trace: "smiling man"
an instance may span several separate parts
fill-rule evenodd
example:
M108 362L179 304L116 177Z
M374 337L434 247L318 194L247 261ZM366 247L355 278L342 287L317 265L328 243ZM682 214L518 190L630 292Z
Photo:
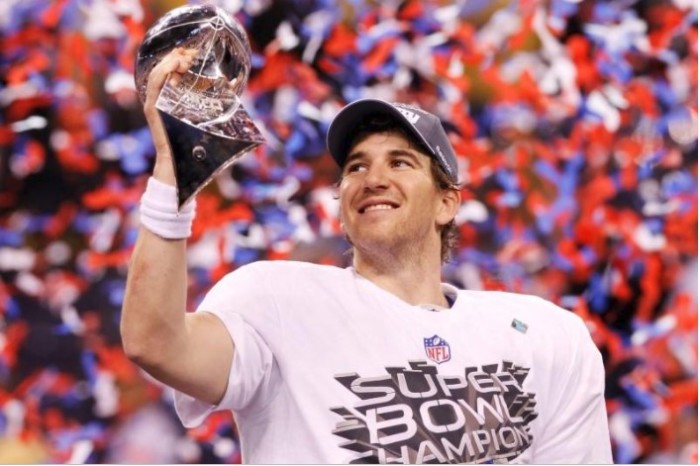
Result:
M328 144L330 152L342 169L339 197L341 202L341 223L354 252L353 268L356 272L411 304L430 303L447 308L448 302L441 288L440 275L442 261L449 253L450 244L442 245L443 241L449 244L454 235L454 218L460 203L457 181L456 157L438 118L417 108L366 98L349 105L336 117L329 129Z
M151 72L145 111L157 150L156 166L143 198L142 225L131 262L122 316L122 335L126 353L146 371L175 389L176 411L186 426L195 426L214 410L232 410L239 430L244 461L251 463L464 463L610 463L611 455L603 393L604 377L601 357L580 318L540 298L499 292L460 290L441 281L441 267L455 238L454 218L459 207L457 159L438 117L415 107L369 99L352 103L339 112L328 130L328 150L342 169L338 190L343 228L352 247L353 266L345 268L281 261L258 262L241 267L217 282L194 313L186 313L186 240L192 215L173 218L177 205L170 149L154 101L169 73L184 73L192 63L187 52L176 50Z

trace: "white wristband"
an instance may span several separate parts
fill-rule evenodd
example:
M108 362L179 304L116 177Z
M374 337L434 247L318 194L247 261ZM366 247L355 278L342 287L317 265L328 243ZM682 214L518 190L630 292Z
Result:
M196 202L193 200L184 205L179 212L178 207L177 192L175 187L162 182L151 176L148 180L146 189L141 198L140 209L140 219L141 225L153 233L165 239L187 239L191 234L191 229L196 209Z

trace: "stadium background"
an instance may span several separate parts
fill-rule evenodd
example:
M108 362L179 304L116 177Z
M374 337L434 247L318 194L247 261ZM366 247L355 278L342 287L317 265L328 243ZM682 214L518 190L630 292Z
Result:
M583 317L605 359L610 428L616 462L697 463L697 4L689 0L519 0L420 1L222 0L217 3L237 16L248 32L254 52L252 73L244 102L268 141L217 178L199 197L199 210L189 251L189 305L194 308L208 287L226 272L256 259L291 259L343 265L347 263L331 186L339 174L324 149L324 136L331 117L345 102L369 96L416 103L442 116L460 159L464 204L458 216L462 239L453 261L445 267L445 279L467 288L509 290L540 295ZM128 260L138 227L137 204L153 161L153 150L133 84L133 55L152 21L183 1L93 0L1 0L0 17L0 462L216 463L241 461L235 431L228 414L214 414L202 427L185 431L173 416L169 392L130 364L121 351L118 324Z

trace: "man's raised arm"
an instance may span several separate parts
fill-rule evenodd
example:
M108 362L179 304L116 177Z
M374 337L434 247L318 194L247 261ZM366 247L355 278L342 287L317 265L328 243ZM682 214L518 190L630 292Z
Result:
M186 239L168 239L164 237L181 235L156 234L142 223L130 263L121 319L121 334L125 351L129 358L161 382L201 400L216 404L224 394L234 350L232 341L222 322L210 313L186 313L187 274L186 259ZM157 202L166 201L174 209L176 205L175 178L171 153L164 128L155 105L160 90L167 79L177 80L191 65L194 51L175 49L154 68L149 77L146 101L144 109L156 149L156 158L153 177L148 184Z

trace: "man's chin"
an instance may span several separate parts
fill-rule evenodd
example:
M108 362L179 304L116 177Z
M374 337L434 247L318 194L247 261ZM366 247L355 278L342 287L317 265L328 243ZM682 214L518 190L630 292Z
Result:
M403 239L397 234L395 229L385 231L374 231L354 237L358 240L348 238L349 241L353 248L357 250L373 254L381 254L394 251L402 245L405 245L405 240Z

